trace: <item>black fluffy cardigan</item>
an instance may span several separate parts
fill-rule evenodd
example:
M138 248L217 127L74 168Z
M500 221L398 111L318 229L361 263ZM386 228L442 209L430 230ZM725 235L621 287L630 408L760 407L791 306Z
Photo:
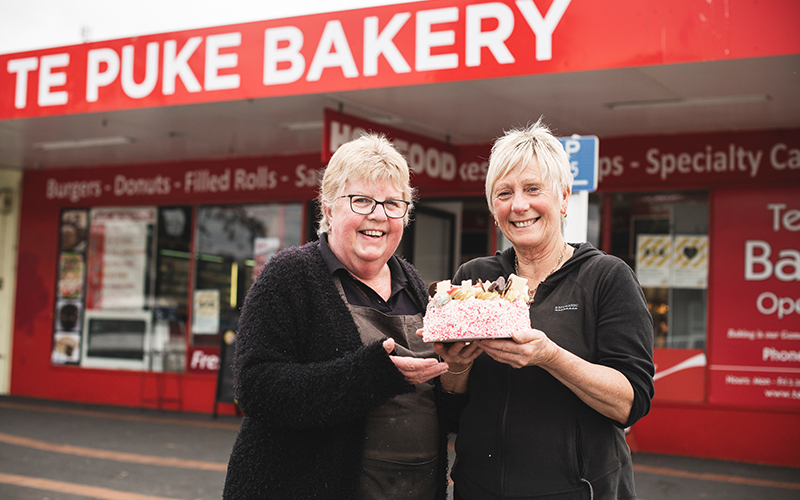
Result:
M412 391L413 387L395 367L379 342L363 346L358 330L320 254L318 241L276 253L259 275L249 291L242 308L235 345L234 374L237 402L245 415L229 461L223 497L227 499L358 499L358 482L363 452L366 415L394 396ZM427 303L427 290L417 271L404 260L398 259L408 278L408 287L423 306ZM440 449L439 499L445 499L447 458L445 429L441 425Z

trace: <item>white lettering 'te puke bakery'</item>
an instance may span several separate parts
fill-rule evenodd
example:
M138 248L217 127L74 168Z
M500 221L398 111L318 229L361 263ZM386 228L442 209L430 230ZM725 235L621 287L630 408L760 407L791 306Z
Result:
M361 21L361 33L356 37L346 31L342 20L333 18L324 23L320 32L305 31L290 20L284 26L274 22L262 32L257 43L242 30L196 36L162 36L144 44L99 43L84 52L74 50L37 56L8 59L4 69L14 80L13 103L18 111L34 105L40 108L63 106L80 102L90 105L104 99L140 100L149 97L173 96L177 92L196 94L249 88L257 84L267 87L303 82L312 83L329 78L355 79L428 72L479 67L489 56L496 64L509 65L525 59L532 51L536 61L547 61L553 57L552 37L571 0L554 0L543 13L532 0L517 0L512 4L491 2L427 9L412 4L403 12L396 12L388 19L366 15ZM528 46L514 53L508 39L515 34L530 38ZM260 71L254 71L244 60L251 61L260 53ZM405 32L413 32L413 43L399 43ZM361 42L357 48L350 40L358 38Z

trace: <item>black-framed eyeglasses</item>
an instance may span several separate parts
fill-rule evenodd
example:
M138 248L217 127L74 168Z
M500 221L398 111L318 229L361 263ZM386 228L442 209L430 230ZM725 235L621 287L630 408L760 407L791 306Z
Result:
M401 218L406 215L410 202L398 199L388 199L384 201L378 201L371 197L365 195L353 194L340 196L340 198L350 198L350 208L354 213L362 215L368 215L374 212L377 205L382 205L386 216L390 218Z

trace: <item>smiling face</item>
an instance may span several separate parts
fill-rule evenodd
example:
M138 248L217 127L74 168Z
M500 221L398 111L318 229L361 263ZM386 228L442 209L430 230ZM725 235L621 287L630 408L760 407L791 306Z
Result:
M495 218L499 227L518 252L523 253L548 250L548 246L561 244L562 219L567 207L569 193L560 194L543 177L535 156L532 162L524 168L517 166L506 175L495 182L491 195L492 205Z
M349 198L338 198L334 205L325 205L324 209L330 221L329 242L330 248L348 270L357 277L364 278L382 268L397 248L403 233L403 219L388 218L382 206L376 206L373 212L368 215L355 214L351 209ZM368 196L380 201L391 199L403 199L403 192L387 183L368 183L361 181L353 182L347 181L343 195L356 194Z

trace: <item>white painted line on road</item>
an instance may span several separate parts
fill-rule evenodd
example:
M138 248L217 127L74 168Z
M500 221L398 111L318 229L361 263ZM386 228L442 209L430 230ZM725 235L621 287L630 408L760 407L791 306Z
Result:
M0 473L0 483L47 491L76 495L99 500L180 500L175 498L146 495L72 483L4 473Z

